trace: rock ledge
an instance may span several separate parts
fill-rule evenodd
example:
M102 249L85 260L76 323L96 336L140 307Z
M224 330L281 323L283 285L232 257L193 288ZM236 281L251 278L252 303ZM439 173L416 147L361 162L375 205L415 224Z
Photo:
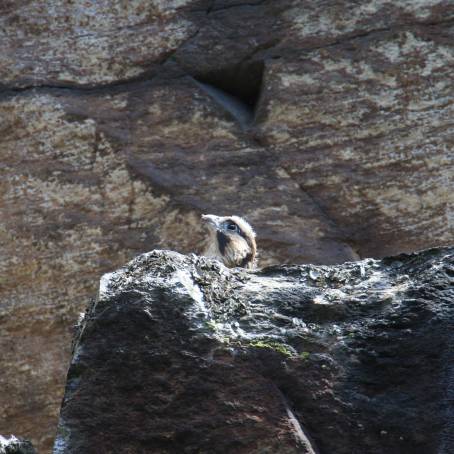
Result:
M154 251L137 257L122 269L102 277L98 299L89 306L76 334L54 453L137 452L178 453L355 453L449 453L454 449L453 429L454 355L454 248L441 248L379 260L366 260L334 266L275 266L252 272L236 269L230 271L214 260L166 251Z

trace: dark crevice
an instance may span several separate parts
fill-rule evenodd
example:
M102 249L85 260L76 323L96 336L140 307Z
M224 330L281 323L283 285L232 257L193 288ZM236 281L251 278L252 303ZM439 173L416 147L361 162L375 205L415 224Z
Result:
M253 119L253 112L248 105L247 105L238 98L229 94L222 90L210 84L200 82L194 79L195 83L218 104L233 117L242 127L246 127L252 123Z
M214 1L212 5L211 4L210 12L216 12L230 9L234 8L247 7L251 7L260 6L266 2L268 0L259 0L255 2L240 2L232 4L225 4L229 2L218 2ZM216 6L217 3L222 3L218 6Z
M255 61L251 62L245 62L239 65L214 70L204 75L198 75L194 77L197 81L211 85L239 99L251 109L254 109L260 94L263 76L264 65L264 61Z
M199 87L209 94L212 98L232 115L233 115L242 126L246 126L252 123L258 101L260 97L263 79L264 65L264 61L250 61L212 71L206 74L200 74L193 77Z
M206 8L201 7L191 8L188 12L195 13L203 13L203 11L206 15L217 12L236 8L260 6L269 0L261 0L245 2L238 1L237 3L231 1L227 1L211 0Z
M0 94L9 94L13 95L35 90L69 90L75 92L82 92L86 93L95 92L101 92L132 85L137 83L149 81L153 79L158 75L155 71L151 72L146 71L139 76L124 80L118 80L113 82L96 84L79 85L76 83L63 83L35 84L20 86L16 86L16 87L4 84L0 84Z

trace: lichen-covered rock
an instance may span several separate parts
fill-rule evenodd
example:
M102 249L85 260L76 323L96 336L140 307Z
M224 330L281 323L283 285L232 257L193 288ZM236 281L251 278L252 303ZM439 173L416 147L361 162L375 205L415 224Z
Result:
M4 437L0 434L0 454L36 454L36 452L32 445L30 441L15 437L16 436L12 435L8 438Z
M218 262L204 258L157 250L138 257L119 270L102 277L98 299L88 307L76 334L54 453L138 452L175 453L179 452L272 453L318 452L322 454L449 453L454 449L452 408L454 320L454 248L444 248L379 260L370 259L336 266L274 266L254 272L226 268Z
M3 45L0 67L0 79L5 85L17 87L40 85L91 85L111 83L134 78L149 72L196 32L196 26L177 11L192 0L156 1L135 0L127 2L105 0L93 2L47 0L43 2L34 0L19 4L14 1L6 1L1 5L0 34Z

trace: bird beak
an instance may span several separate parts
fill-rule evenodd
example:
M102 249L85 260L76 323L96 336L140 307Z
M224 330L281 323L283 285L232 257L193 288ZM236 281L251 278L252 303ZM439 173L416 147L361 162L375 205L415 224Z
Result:
M213 215L202 215L202 219L204 222L210 229L217 230L220 228L220 217Z

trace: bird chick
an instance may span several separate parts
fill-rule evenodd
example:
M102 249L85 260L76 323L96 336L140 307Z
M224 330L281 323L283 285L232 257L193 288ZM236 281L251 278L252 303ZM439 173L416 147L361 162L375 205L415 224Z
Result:
M209 235L207 248L203 254L208 257L214 257L223 262L226 267L241 267L251 269L255 267L256 248L255 233L251 226L242 218L238 216L226 216L202 215L202 219L205 223L208 229Z

